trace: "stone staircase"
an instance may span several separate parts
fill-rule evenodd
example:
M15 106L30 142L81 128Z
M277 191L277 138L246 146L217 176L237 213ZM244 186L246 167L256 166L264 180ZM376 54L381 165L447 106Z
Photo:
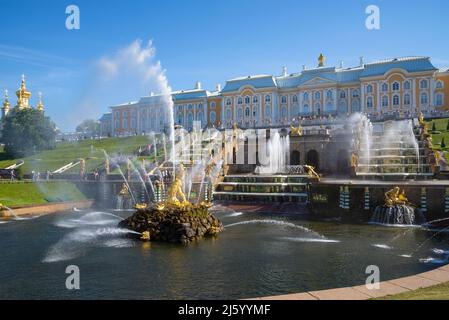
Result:
M245 202L287 202L306 203L308 200L308 181L309 177L306 175L257 175L251 174L249 175L226 175L222 181L218 183L213 194L214 200L222 201Z

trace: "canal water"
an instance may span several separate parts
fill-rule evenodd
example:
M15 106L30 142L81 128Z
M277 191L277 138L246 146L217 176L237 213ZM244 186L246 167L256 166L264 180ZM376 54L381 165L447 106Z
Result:
M427 271L446 263L449 246L448 235L443 233L432 237L434 233L417 228L343 224L336 221L309 221L303 213L286 215L237 212L221 207L214 207L214 214L221 219L227 229L216 238L208 238L186 246L162 243L144 243L127 238L127 231L116 227L120 220L133 212L100 212L80 211L63 213L16 221L2 222L0 228L0 299L228 299L264 296L363 284L367 277L366 268L371 265L379 266L381 281ZM68 265L76 265L80 271L80 290L67 290L65 284L68 276L65 272Z

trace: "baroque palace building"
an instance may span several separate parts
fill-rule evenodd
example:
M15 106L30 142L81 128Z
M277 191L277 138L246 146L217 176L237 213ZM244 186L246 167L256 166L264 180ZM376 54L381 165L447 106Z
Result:
M280 76L266 75L253 75L227 80L223 88L218 85L215 91L204 90L198 82L194 89L171 92L171 97L173 104L175 123L191 130L194 121L199 121L203 127L230 128L235 124L242 128L253 128L273 126L286 126L301 119L313 117L346 116L351 113L360 112L372 117L382 118L389 116L410 117L415 116L420 112L429 117L439 112L449 110L449 70L438 70L431 62L429 57L406 57L390 59L367 63L361 58L357 67L344 68L342 62L339 67L325 65L325 57L320 54L317 67L308 69L304 65L301 72L289 74L284 67ZM164 129L166 120L164 114L167 103L163 96L152 94L137 101L111 107L111 113L103 115L100 120L103 134L119 135L140 134L152 131L158 132Z

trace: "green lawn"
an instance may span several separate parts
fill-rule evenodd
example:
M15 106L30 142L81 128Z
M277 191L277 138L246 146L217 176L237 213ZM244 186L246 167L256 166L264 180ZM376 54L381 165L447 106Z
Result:
M24 158L25 163L21 168L21 173L29 173L33 170L43 172L47 170L53 171L79 158L86 158L86 168L89 173L104 162L104 153L99 149L104 149L110 156L120 153L129 155L134 153L137 149L151 143L152 139L147 136L131 136L133 137L113 138L109 138L101 140L85 140L78 142L64 142L58 143L56 149L41 152L32 156ZM0 168L4 168L16 162L16 159L8 159L1 149L0 152ZM76 167L69 172L78 172L79 168ZM147 160L152 160L150 156Z
M0 183L0 203L10 207L37 204L43 204L51 202L71 201L84 200L86 198L73 183L69 182L51 181L50 182L28 183L15 182L13 183L6 182Z
M434 150L445 151L445 155L449 162L449 130L447 130L447 126L448 124L449 118L445 118L443 119L438 119L430 121L427 122L427 127L432 136L433 146ZM441 148L441 143L443 136L446 146L445 148ZM432 132L433 124L435 122L435 126L436 132Z
M376 300L449 300L449 282L430 287L416 290L395 295L391 295L379 298Z

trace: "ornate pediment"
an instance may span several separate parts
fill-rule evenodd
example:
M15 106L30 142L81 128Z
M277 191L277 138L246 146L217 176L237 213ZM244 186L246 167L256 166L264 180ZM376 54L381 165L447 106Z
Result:
M312 86L316 85L331 84L335 84L336 82L331 80L320 77L314 77L314 78L307 81L302 84L302 86Z

